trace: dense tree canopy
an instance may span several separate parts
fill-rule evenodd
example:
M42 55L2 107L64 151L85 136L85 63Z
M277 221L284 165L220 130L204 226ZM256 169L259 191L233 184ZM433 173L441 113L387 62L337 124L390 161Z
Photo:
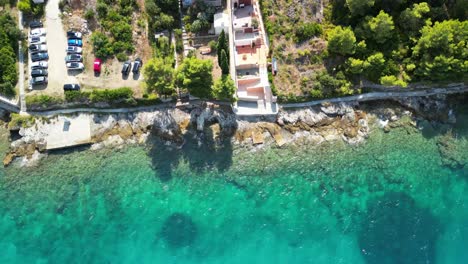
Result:
M189 57L184 59L183 63L179 67L176 72L176 81L179 88L187 89L191 94L197 97L202 98L212 98L212 86L213 82L212 73L213 65L210 60L202 60L195 57Z
M370 19L368 23L369 30L370 30L369 34L378 44L382 44L392 39L394 32L395 28L392 17L383 11L380 11L380 12L377 16Z
M374 6L375 1L373 0L346 0L346 4L349 9L351 14L354 15L364 15L370 8Z
M354 54L356 46L356 38L352 29L348 27L344 28L340 26L338 26L329 31L328 38L328 51L332 53L343 55L349 55Z
M334 0L332 12L330 19L338 25L328 31L328 50L332 58L337 55L346 57L346 63L337 66L336 72L344 72L348 79L355 80L362 77L374 82L389 85L407 86L407 82L425 80L440 81L445 80L456 81L467 77L468 71L468 21L450 20L451 15L455 17L468 12L468 5L459 3L468 3L466 0L459 1L448 1L444 0L423 2L417 1L390 1L380 1Z
M425 17L430 11L430 6L425 2L421 2L423 3L415 4L411 8L407 8L401 13L399 21L401 28L410 36L414 36L418 34L420 29L424 26L425 22Z
M161 95L170 95L175 92L174 85L174 69L171 63L162 58L154 58L149 60L144 67L143 72L148 92L155 92Z
M468 21L448 20L449 21L437 22L433 25L428 25L422 28L420 37L413 48L413 52L412 57L417 66L415 71L416 75L433 80L442 80L452 78L459 78L468 73Z
M179 4L178 0L145 0L145 9L148 16L149 23L152 30L158 32L166 29L171 30L177 26L177 21L179 21Z
M14 19L10 14L5 11L0 11L0 24L2 25L0 28L0 93L7 96L14 96L16 92L15 87L18 80L18 72L16 64L16 56L17 56L15 52L18 48L18 41L21 39L22 35L18 28Z

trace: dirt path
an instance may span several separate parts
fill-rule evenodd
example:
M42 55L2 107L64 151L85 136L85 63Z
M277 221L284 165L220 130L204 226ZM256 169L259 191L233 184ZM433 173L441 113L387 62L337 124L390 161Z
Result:
M46 7L46 26L47 36L46 34L49 57L49 66L48 73L49 83L47 87L43 92L48 94L63 95L63 84L68 83L76 83L77 81L71 72L70 75L67 70L65 61L67 42L66 34L64 30L60 16L59 4L60 0L48 0Z

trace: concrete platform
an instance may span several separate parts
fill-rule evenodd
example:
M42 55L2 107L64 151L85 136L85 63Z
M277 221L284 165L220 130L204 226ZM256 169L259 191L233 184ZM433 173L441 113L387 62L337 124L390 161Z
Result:
M91 128L90 124L91 120L89 115L80 115L72 118L65 117L61 117L57 120L53 120L54 124L51 128L46 138L46 149L50 150L82 145L91 143Z

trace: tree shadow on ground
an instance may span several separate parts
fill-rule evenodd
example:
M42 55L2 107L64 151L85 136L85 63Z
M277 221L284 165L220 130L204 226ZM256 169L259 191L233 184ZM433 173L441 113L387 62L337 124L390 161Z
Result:
M368 212L363 221L358 239L359 245L364 258L367 263L374 264L398 263L402 264L409 263L435 263L436 251L436 244L440 231L440 224L428 209L418 207L413 199L407 195L400 192L391 192L373 201L368 204Z
M215 169L222 173L230 168L232 164L233 145L231 141L232 133L226 134L221 130L218 135L217 131L210 128L209 124L205 124L205 128L202 132L198 132L193 128L189 128L187 132L181 136L181 143L172 143L159 135L152 135L149 141L150 145L149 154L152 162L152 166L160 180L165 181L171 180L173 171L181 162L187 162L191 172L200 173L206 170Z

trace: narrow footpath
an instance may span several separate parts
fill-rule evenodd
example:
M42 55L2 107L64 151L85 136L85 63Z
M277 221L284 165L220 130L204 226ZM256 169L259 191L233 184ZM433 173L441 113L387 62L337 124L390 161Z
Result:
M24 55L22 49L22 42L20 39L18 42L19 47L18 51L19 71L19 92L20 110L20 114L27 114L26 102L25 97L24 82L25 78L24 73ZM23 25L22 16L23 18L22 12L18 10L18 25L20 30L22 31L24 30Z
M313 106L318 105L324 103L331 103L354 102L359 102L381 100L389 100L397 98L414 97L423 97L444 94L451 94L464 93L468 92L468 86L462 84L458 86L449 87L445 88L435 88L422 90L418 91L396 92L373 92L352 96L319 100L300 103L281 104L279 108L300 108Z

